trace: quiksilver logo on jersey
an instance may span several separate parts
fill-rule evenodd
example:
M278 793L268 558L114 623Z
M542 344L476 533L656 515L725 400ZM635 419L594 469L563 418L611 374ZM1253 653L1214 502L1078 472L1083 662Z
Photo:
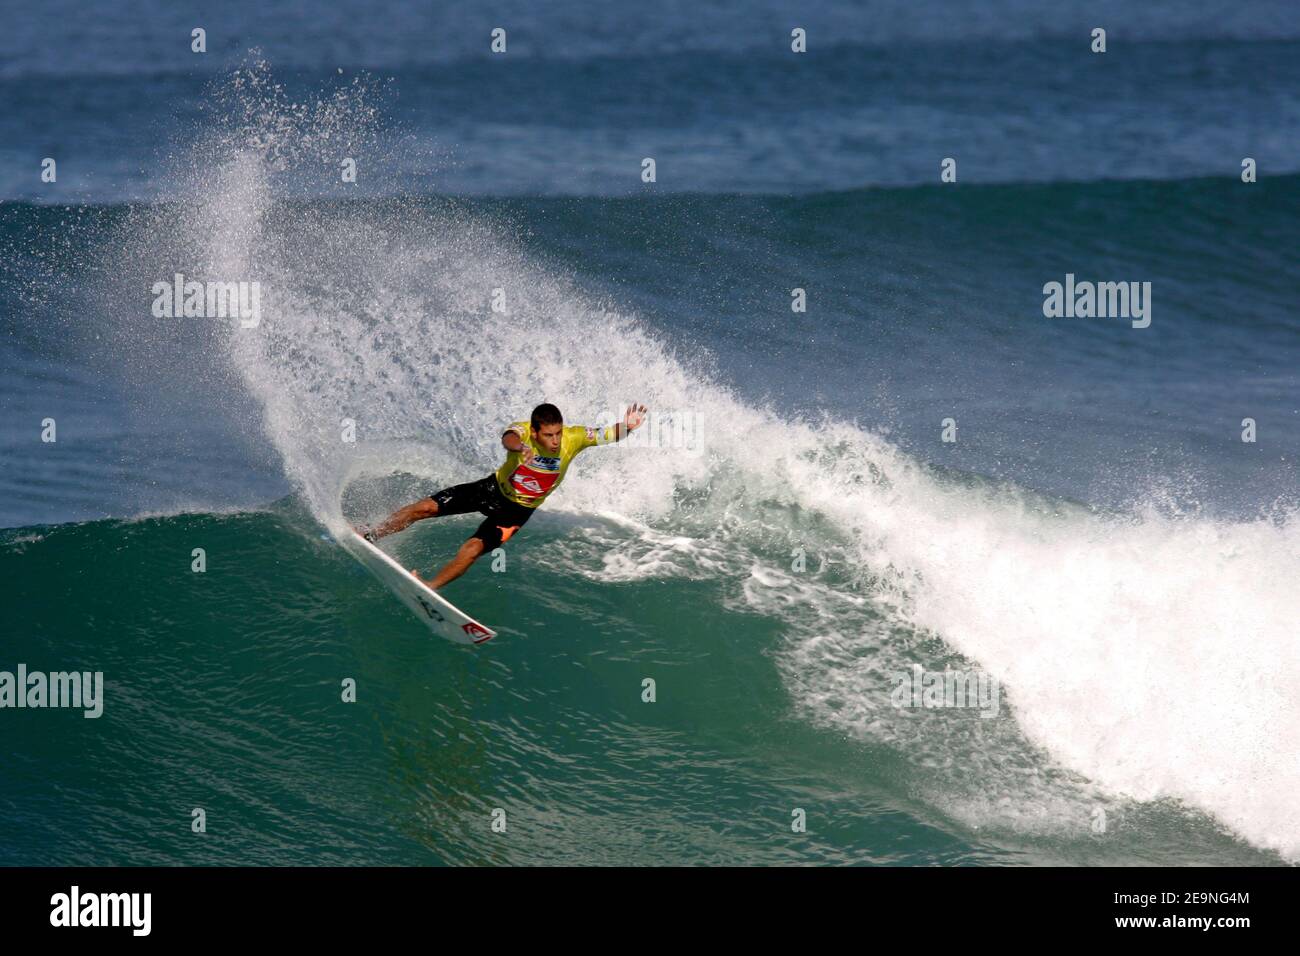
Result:
M535 494L539 494L543 491L540 483L533 477L515 475L513 479L513 483L522 490Z
M535 497L547 493L557 480L559 475L558 466L558 459L542 459L556 462L558 467L554 470L543 469L539 470L531 465L520 465L512 475L510 480L513 485L520 493ZM533 465L539 460L535 459Z

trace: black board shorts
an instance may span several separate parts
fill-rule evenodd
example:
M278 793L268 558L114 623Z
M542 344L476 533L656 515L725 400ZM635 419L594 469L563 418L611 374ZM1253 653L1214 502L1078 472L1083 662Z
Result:
M532 515L535 510L511 501L500 493L494 473L482 479L445 488L429 496L437 503L439 516L478 512L487 516L472 536L483 540L486 552L499 547L515 533Z

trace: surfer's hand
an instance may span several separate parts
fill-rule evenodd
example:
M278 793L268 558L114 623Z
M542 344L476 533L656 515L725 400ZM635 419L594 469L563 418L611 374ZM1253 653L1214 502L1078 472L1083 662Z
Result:
M624 425L627 432L634 430L643 424L647 410L645 405L632 404L627 410L624 421Z
M537 454L528 443L524 441L521 434L512 428L506 431L502 437L502 443L508 452L520 455L524 465L530 464Z

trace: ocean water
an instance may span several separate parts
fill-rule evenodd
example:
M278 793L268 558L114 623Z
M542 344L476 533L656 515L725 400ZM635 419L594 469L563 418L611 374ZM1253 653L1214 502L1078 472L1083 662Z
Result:
M0 613L0 669L103 671L105 712L0 709L0 864L1294 864L1300 857L1300 650L1300 317L1300 25L1289 2L1049 5L1014 0L967 10L931 3L780 5L485 4L468 12L342 2L319 9L53 3L8 13L0 38ZM577 423L602 424L637 400L681 439L588 450L494 570L485 558L446 595L500 634L471 650L436 639L331 539L343 529L498 465L500 429L546 399ZM260 282L261 323L154 317L152 284L174 276ZM1043 317L1044 283L1078 280L1151 282L1151 321ZM898 682L915 668L979 674L998 683L997 711L896 707ZM433 571L479 519L426 521L384 543L409 566ZM791 27L808 28L809 54L789 53ZM508 29L507 55L486 52L495 26ZM1108 53L1088 52L1093 26L1108 28ZM208 30L208 54L189 52L192 27ZM958 182L939 183L942 158L957 159ZM357 183L339 180L343 156L357 159ZM58 160L58 182L41 182L42 158ZM1242 158L1257 160L1259 182L1241 182ZM657 183L640 181L643 157L657 159Z

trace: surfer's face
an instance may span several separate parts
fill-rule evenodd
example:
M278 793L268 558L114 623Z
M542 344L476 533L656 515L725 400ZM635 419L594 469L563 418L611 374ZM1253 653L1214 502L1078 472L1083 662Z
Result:
M563 431L562 423L544 425L534 431L534 436L537 442L541 447L552 455L559 455Z

